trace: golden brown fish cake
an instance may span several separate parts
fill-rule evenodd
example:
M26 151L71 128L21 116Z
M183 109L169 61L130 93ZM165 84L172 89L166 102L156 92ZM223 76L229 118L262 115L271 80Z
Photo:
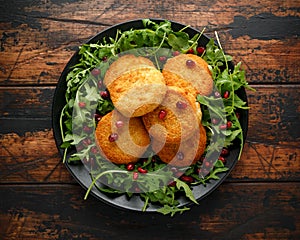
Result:
M149 68L145 69L136 69L129 72L124 73L112 82L108 87L110 94L111 99L114 105L121 113L127 117L136 117L144 115L154 110L163 100L166 93L166 88L165 81L161 72L154 68Z
M152 149L155 151L162 161L171 165L180 167L189 166L196 163L200 159L204 152L206 148L206 140L207 142L206 130L201 123L199 126L199 132L194 133L194 135L185 141L176 143L166 143L164 144L154 139L152 142Z
M137 69L152 68L156 69L152 61L144 57L140 56L136 56L132 54L127 54L125 55L120 57L110 65L110 66L106 72L103 80L104 84L108 87L113 81L123 74L130 71Z
M162 71L167 85L170 86L177 86L191 93L195 96L198 94L205 95L210 95L212 91L213 87L213 81L210 70L209 71L208 64L202 58L196 55L192 54L181 54L172 58L168 59Z
M167 92L165 97L163 101L160 106L153 111L143 116L142 117L145 126L151 136L161 142L176 143L182 139L184 140L190 137L195 130L197 129L200 122L198 115L197 106L194 97L187 94L181 89L177 87L167 87Z
M150 143L150 139L149 135L144 126L141 118L127 118L115 110L104 116L98 123L95 133L95 137L98 145L100 149L102 155L108 160L116 164L120 164L135 163L145 152Z

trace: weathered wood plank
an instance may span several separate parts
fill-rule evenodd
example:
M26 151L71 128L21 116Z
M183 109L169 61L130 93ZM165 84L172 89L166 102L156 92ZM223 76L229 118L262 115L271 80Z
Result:
M2 185L0 189L1 197L0 214L0 235L2 240L15 239L105 239L118 239L122 234L122 239L135 239L145 232L143 239L199 239L199 237L209 239L297 239L300 234L300 225L299 202L300 198L299 183L286 183L242 184L227 184L222 185L213 193L206 198L197 206L193 206L191 211L178 215L173 218L156 214L145 214L117 209L104 204L92 197L85 201L83 199L84 192L79 186L69 185L34 185L28 186Z
M226 51L234 56L236 61L243 61L250 81L254 83L265 82L299 82L299 57L297 53L300 46L296 38L299 33L299 3L295 0L273 2L269 0L246 2L242 2L234 1L211 1L205 2L180 1L175 3L171 1L158 2L154 1L141 1L137 3L139 8L134 4L126 2L104 1L89 1L53 2L34 4L29 1L10 1L5 3L0 20L1 47L0 54L0 84L10 85L21 84L55 84L68 60L78 46L95 34L109 26L131 19L143 18L147 12L150 17L164 18L184 23L199 29L207 28L207 32L210 36L216 29L219 33L221 40ZM189 15L189 20L185 17Z

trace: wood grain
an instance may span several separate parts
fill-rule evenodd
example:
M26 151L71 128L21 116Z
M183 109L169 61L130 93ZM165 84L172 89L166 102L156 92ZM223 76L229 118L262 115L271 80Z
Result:
M136 212L122 210L111 207L91 197L84 202L83 198L84 192L79 186L67 185L62 186L52 185L16 186L9 185L0 187L0 194L5 197L0 206L0 236L2 240L21 239L115 239L119 237L123 239L135 239L139 237L146 239L161 239L162 234L169 239L199 239L199 237L209 239L297 239L300 233L299 195L299 184L281 183L273 184L224 184L190 211L172 218L156 214L143 214Z
M30 1L20 2L17 14L13 4L9 3L5 4L4 16L0 22L1 45L0 56L0 85L33 84L55 84L59 77L65 65L78 47L92 36L110 26L127 20L145 17L164 18L186 24L201 30L206 27L208 36L213 36L213 31L218 31L225 50L234 56L235 62L242 61L248 73L248 80L253 83L284 82L297 83L300 69L300 58L296 51L300 46L300 42L295 40L299 32L299 13L297 9L298 1L294 0L273 2L269 0L247 2L233 1L216 1L204 2L180 1L175 6L173 1L168 0L163 2L149 1L139 1L135 4L125 2L105 1L72 1L62 8L60 3L50 1L46 3L30 4ZM264 6L269 6L267 12ZM188 13L189 19L185 18ZM270 15L270 11L275 13Z
M164 1L84 0L49 0L45 1L23 0L0 1L0 197L0 240L31 239L148 239L243 239L300 239L300 122L299 82L300 70L300 10L299 0L250 0ZM146 17L153 18L163 18L183 23L201 30L205 27L205 33L212 38L217 30L225 52L233 56L235 63L241 61L249 82L257 92L247 91L250 108L248 136L241 159L223 184L190 211L172 218L156 214L146 214L116 209L92 197L82 200L85 192L75 181L64 166L58 153L53 135L51 118L52 100L56 84L64 67L80 45L99 32L124 21Z

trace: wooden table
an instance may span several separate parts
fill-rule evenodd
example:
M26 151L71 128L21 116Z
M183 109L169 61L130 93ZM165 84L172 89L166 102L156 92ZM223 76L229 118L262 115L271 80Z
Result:
M299 0L221 1L125 1L98 0L88 1L83 0L39 1L0 0L0 33L1 37L0 58L0 239L192 239L300 239L300 122L300 78L300 12ZM234 57L234 62L242 61L250 83L257 91L248 93L250 111L248 136L241 159L225 182L190 211L174 217L134 212L113 208L91 197L83 201L85 192L70 175L63 164L56 148L51 127L51 111L53 94L61 72L77 47L101 30L126 20L146 17L163 18L180 22L199 29L206 27L206 33L212 36L214 31L218 32L225 51Z

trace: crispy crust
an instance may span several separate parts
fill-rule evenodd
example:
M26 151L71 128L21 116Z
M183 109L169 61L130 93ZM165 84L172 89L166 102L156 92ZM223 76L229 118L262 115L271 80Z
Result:
M129 72L136 69L143 69L148 68L155 69L155 67L151 60L141 56L137 57L132 54L128 54L120 57L110 65L109 69L106 71L105 76L103 81L104 83L107 87L115 80L124 73Z
M167 88L167 92L165 97L163 101L160 106L153 111L147 114L142 117L144 124L151 136L159 141L163 142L165 141L169 143L178 143L181 139L184 140L190 137L197 128L200 121L197 114L197 106L195 100L195 98L187 94L181 89L177 87L172 86ZM176 106L179 101L186 103L186 108L181 109ZM167 114L162 120L158 117L161 111L165 111Z
M144 69L136 69L129 72L124 73L112 82L108 87L110 93L111 99L115 107L124 115L128 117L136 117L144 115L152 111L161 103L164 98L166 91L166 87L164 79L162 73L158 70L154 68L148 68Z
M198 94L204 95L208 95L212 92L213 86L213 81L210 70L209 71L208 65L202 58L196 55L192 54L181 54L169 59L164 66L163 71L162 70L167 86L177 86L194 95L195 96ZM193 67L189 68L186 64L186 60L192 60L197 64Z
M150 139L149 135L144 126L140 118L129 118L131 119L125 117L115 110L104 116L98 124L95 133L95 137L98 145L103 156L108 160L114 163L119 164L124 164L137 162L140 157L144 154L147 148L150 143ZM118 133L118 139L114 142L109 142L109 136L113 133ZM121 128L117 128L115 123L118 121L122 121L125 125Z
M152 148L157 154L161 159L162 161L171 165L180 167L187 166L194 164L198 161L204 152L206 148L206 143L207 139L206 134L206 130L201 123L199 126L199 131L197 132L190 138L185 141L177 143L167 143L164 145L160 142L154 139L152 142ZM179 158L179 153L183 158L184 159Z

